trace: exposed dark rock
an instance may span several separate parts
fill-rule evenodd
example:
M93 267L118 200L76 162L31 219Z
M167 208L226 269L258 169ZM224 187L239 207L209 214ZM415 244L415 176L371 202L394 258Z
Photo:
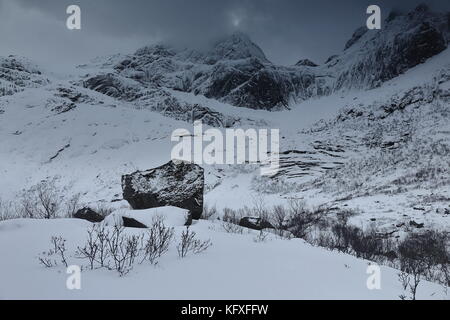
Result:
M136 220L136 219L123 216L122 215L123 225L124 227L135 228L146 228L148 227L144 224Z
M368 31L368 28L365 26L357 29L352 36L352 38L346 43L345 48L346 49L350 48L353 45Z
M288 107L293 87L291 86L291 82L282 80L284 76L279 71L274 68L264 68L251 77L247 82L236 89L228 96L224 99L234 105L244 107L255 109L260 109L271 110L278 107L284 108Z
M11 55L7 57L0 57L0 84L0 96L11 95L22 91L27 88L37 88L45 85L49 83L49 80L42 76L42 74L29 60Z
M243 227L255 230L272 229L274 228L272 224L266 220L258 217L244 217L240 220L239 225Z
M319 66L317 64L308 59L303 59L299 61L294 65L298 66L302 66L315 67Z
M198 165L181 161L174 160L160 167L144 171L138 171L131 174L122 176L122 180L123 198L129 202L133 209L146 209L164 206L173 206L189 210L193 219L200 219L203 208L204 174L204 170Z
M424 223L417 223L417 222L413 220L411 221L410 222L410 226L421 229L422 228L424 227Z
M325 64L327 64L333 60L334 60L339 56L337 55L334 55L330 56L327 60L326 58Z
M209 82L210 83L207 89L204 93L206 97L213 98L224 98L235 89L248 81L260 70L264 68L264 65L257 59L247 59L239 62L231 64L226 62L227 61L217 63L212 70Z
M111 73L107 73L109 74L100 75L90 78L84 82L84 86L90 89L115 98L122 99L128 101L132 101L142 96L140 85L137 83L133 83L131 79L126 79Z
M104 216L96 212L92 209L88 207L85 207L85 208L78 210L73 216L73 218L81 219L86 220L90 222L96 223L104 220Z
M164 99L161 95L161 100L155 103L149 102L149 105L151 109L171 118L192 123L195 121L200 120L204 124L216 127L224 127L226 128L231 127L241 120L238 118L228 116L198 104L190 104L181 102L173 96L167 95Z
M65 101L60 104L52 108L51 111L55 112L56 114L60 114L68 112L76 108L76 104L71 102L65 102Z

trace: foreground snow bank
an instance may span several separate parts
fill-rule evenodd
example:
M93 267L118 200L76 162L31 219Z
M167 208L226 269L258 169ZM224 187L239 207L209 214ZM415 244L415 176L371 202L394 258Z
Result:
M75 258L73 252L86 241L86 230L92 225L84 220L69 219L47 220L23 220L0 221L0 299L226 299L397 299L403 292L397 277L398 270L381 266L381 290L369 290L366 286L368 261L360 260L354 257L311 246L300 240L280 240L271 235L263 242L257 242L257 233L250 231L239 234L226 233L219 222L198 221L190 228L202 239L211 239L213 246L201 254L188 256L184 259L179 259L174 244L156 267L146 264L139 265L124 277L119 277L116 272L104 270L83 270L81 277L81 290L67 290L66 285L67 275L63 267L47 269L37 263L37 255L50 247L50 236L63 236L67 241L69 264L86 264L86 261ZM418 299L445 299L442 286L423 281L418 288ZM135 234L147 231L140 229L127 229L126 233ZM184 227L175 227L177 242Z

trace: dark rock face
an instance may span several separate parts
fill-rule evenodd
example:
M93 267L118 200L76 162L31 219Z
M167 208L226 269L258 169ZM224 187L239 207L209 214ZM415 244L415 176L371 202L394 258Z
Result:
M23 58L22 58L11 55L7 57L0 57L0 83L3 83L0 87L0 96L11 95L24 90L27 88L37 88L45 85L49 83L49 80L45 78L39 70L29 61Z
M138 82L134 86L130 84L132 80L123 79L119 76L114 74L108 73L110 74L100 75L96 76L89 79L84 82L84 86L90 89L115 98L123 99L127 101L132 101L140 97L140 90Z
M317 64L308 59L303 59L299 61L294 65L298 66L302 66L315 67L319 66Z
M133 228L146 228L148 227L144 224L132 218L125 217L123 215L122 219L123 221L123 225L124 227Z
M411 221L410 222L410 226L414 227L419 229L424 228L424 223L417 223L417 222L413 220Z
M245 217L240 220L239 225L243 227L259 231L265 229L272 229L274 228L272 224L266 220L261 218L255 217Z
M423 63L429 58L441 52L447 48L446 41L443 34L437 29L426 22L424 22L415 29L413 35L410 37L398 37L394 43L400 48L397 57L398 61L400 64L400 68L399 72L403 72L405 69L409 69L421 63Z
M183 103L174 97L169 95L165 97L160 96L162 99L155 104L150 102L149 105L152 110L162 113L164 115L175 119L192 123L195 121L200 120L204 124L216 127L224 127L226 128L231 127L241 120L240 119L222 114L211 109L198 104Z
M445 50L447 45L449 26L443 14L429 12L425 7L420 6L406 15L399 15L386 22L382 30L378 31L363 32L363 29L358 29L348 43L343 54L329 63L330 68L336 66L342 69L341 62L347 65L339 74L334 85L335 90L346 88L374 88L391 79L422 63ZM357 53L359 58L349 58Z
M270 110L276 107L287 107L289 103L289 99L291 92L289 82L282 81L279 76L277 70L265 68L258 72L248 81L238 89L233 91L232 95L231 95L225 99L237 106L246 106L253 109L261 109Z
M86 220L90 222L96 223L104 220L104 217L90 208L86 207L77 211L73 216L74 218Z
M232 64L225 62L220 62L215 65L212 70L210 79L210 83L205 94L206 97L212 98L216 98L216 99L225 97L233 91L234 89L248 81L260 70L264 68L264 66L258 59L248 59Z
M346 43L345 48L346 49L350 48L353 44L354 44L368 31L367 27L361 27L357 29L352 36L352 38Z
M122 176L122 180L123 198L129 202L133 209L147 209L164 206L173 206L189 210L193 219L200 219L203 208L204 174L204 170L198 165L181 161L170 161L169 163L157 168L145 171L140 171L127 175Z

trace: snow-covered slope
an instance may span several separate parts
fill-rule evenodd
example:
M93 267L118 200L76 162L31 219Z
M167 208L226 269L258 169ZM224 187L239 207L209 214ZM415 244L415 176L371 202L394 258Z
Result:
M351 223L363 227L375 224L382 231L397 238L411 231L411 223L448 232L450 225L450 161L450 49L446 49L449 38L444 14L430 12L422 6L407 15L391 15L381 33L357 31L344 51L319 67L304 59L295 66L277 66L268 61L263 52L244 35L236 34L217 43L210 51L182 50L162 45L144 47L133 54L103 57L77 68L76 73L56 77L25 59L11 56L0 59L0 200L18 204L21 193L43 180L53 180L69 196L80 192L82 204L128 207L122 199L121 175L157 167L169 161L173 144L170 139L174 130L184 128L193 133L192 122L200 119L206 128L280 128L280 170L274 178L260 177L258 165L205 165L205 203L220 210L226 208L238 209L252 205L252 200L264 198L266 207L285 203L290 199L303 199L309 207L327 205L331 219L340 212L350 209L357 214L351 218ZM369 292L364 285L366 262L308 246L300 241L273 240L266 245L252 242L254 235L236 236L218 232L216 223L200 222L193 228L216 243L209 256L200 256L179 264L172 260L151 274L142 268L128 279L129 290L114 290L124 285L124 281L95 272L87 274L88 297L168 297L174 291L145 292L143 277L161 284L177 279L188 291L193 280L185 276L188 270L226 268L238 261L241 272L232 272L235 281L209 273L197 296L228 298L237 283L249 283L247 290L239 290L243 298L348 298L396 298L400 293L394 283L395 271L386 268L387 290L382 292ZM7 276L17 264L26 277L49 282L48 291L40 297L45 298L62 293L53 273L47 273L29 263L51 235L61 230L75 246L87 226L81 222L61 220L48 222L16 220L0 223L0 256L15 256L1 267L7 289L0 288L0 297L16 297L30 284ZM254 270L267 275L274 267L278 272L263 283L255 275ZM29 246L13 255L18 238L25 239ZM285 284L281 290L254 290L271 286L273 280ZM423 298L428 298L437 288L427 283ZM224 290L211 292L206 283L216 283ZM325 269L313 274L321 266L334 266L330 276ZM266 266L267 258L277 255L281 258ZM40 287L28 290L30 297L36 297ZM107 294L92 288L105 284ZM179 298L189 298L188 292L179 291ZM62 297L79 298L65 291ZM344 283L352 283L344 292ZM355 272L347 272L349 264Z
M66 288L67 275L63 266L47 269L38 265L37 256L49 247L51 237L61 235L66 239L68 264L86 263L74 257L75 247L83 245L90 223L79 220L58 219L49 221L37 220L15 220L0 222L0 243L9 243L0 247L0 255L7 258L1 260L0 287L0 299L180 299L184 300L201 299L355 299L397 299L404 292L397 278L398 271L387 267L381 267L381 290L371 290L367 289L368 269L370 263L347 255L331 252L305 244L302 240L280 240L271 235L263 242L255 242L258 233L231 234L224 231L219 223L200 221L190 228L202 239L211 239L214 245L205 252L182 259L177 257L176 249L172 246L156 267L145 263L136 267L124 277L119 277L115 271L95 270L84 270L81 274L81 290L70 290ZM418 290L418 299L446 299L442 286L423 281ZM139 234L146 231L127 229L128 234ZM184 227L176 227L177 237Z

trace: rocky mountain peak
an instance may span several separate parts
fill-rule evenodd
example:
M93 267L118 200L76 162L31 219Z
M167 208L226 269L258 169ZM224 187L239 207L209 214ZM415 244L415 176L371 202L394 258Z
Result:
M236 32L216 43L214 47L208 55L211 61L208 61L214 63L220 60L237 60L249 58L256 58L261 60L264 62L268 62L268 61L262 49L253 42L251 40L247 35L241 32Z

